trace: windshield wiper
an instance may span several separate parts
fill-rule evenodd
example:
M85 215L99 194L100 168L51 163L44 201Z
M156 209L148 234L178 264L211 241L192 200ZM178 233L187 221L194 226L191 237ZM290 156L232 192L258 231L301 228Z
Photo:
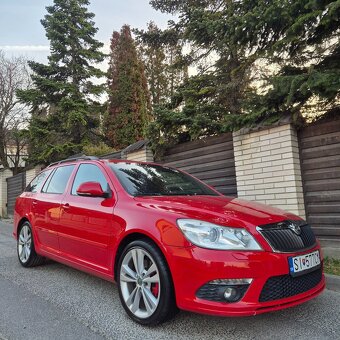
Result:
M158 193L138 193L140 194L135 194L134 197L138 197L149 196L165 196L164 194Z

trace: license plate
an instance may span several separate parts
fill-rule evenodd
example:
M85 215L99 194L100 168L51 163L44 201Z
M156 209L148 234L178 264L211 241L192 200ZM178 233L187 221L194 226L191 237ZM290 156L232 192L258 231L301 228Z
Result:
M293 276L296 276L301 275L314 270L319 267L320 267L321 264L319 251L314 251L314 252L306 254L300 256L290 257L288 258L290 274Z

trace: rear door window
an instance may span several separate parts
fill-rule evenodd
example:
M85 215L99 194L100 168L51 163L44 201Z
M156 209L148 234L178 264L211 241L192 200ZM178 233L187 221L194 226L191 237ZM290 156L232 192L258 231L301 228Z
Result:
M52 175L52 176L45 184L42 191L46 193L57 194L63 194L66 188L68 182L75 166L76 165L70 165L66 166L63 166L56 169Z
M51 173L52 171L52 169L50 169L42 172L33 179L30 184L26 187L25 192L30 192L35 193L39 191L45 182L45 181Z

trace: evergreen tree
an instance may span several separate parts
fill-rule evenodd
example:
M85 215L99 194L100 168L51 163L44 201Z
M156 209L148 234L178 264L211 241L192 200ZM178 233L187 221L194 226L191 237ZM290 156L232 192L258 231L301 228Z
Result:
M251 68L255 60L251 56L252 52L247 44L240 44L235 34L237 20L242 23L248 11L243 1L183 1L169 0L167 1L150 1L154 8L168 13L175 14L179 18L177 22L170 22L169 27L159 35L169 39L169 43L185 46L185 52L181 59L181 64L190 67L194 71L190 77L183 79L182 83L176 86L174 94L170 102L163 107L155 110L155 120L149 127L149 135L152 141L154 149L179 141L192 140L197 138L230 130L235 118L243 112L243 103L246 92L252 91L250 85L252 80L251 75ZM148 44L153 40L147 39ZM161 132L156 134L157 129Z
M125 24L119 32L113 32L111 43L110 65L108 73L109 97L108 112L106 120L106 136L112 146L117 149L123 148L145 137L146 128L151 118L150 113L150 98L144 70L144 66L137 53L135 41L132 37L130 27Z
M166 76L165 69L167 68L166 57L164 49L159 39L157 39L159 31L158 27L152 21L148 25L148 34L153 35L156 37L152 43L148 44L143 43L142 39L139 39L138 44L138 48L140 56L144 62L145 68L145 73L147 80L149 88L152 105L156 105L166 100L168 94L167 90L168 84L168 80Z
M41 22L46 31L46 35L50 43L50 54L47 65L31 61L29 65L33 72L32 77L34 90L19 91L18 95L22 102L31 105L32 117L29 128L30 136L30 162L49 162L79 152L82 148L82 143L87 142L92 138L91 132L98 125L101 106L98 102L99 96L104 89L103 85L94 84L93 78L101 78L105 74L94 65L103 61L104 55L99 49L104 45L94 38L97 31L93 19L95 14L88 12L89 0L54 0L54 5L46 7L48 13Z
M152 106L155 107L169 102L173 95L177 86L183 82L183 80L187 78L187 67L182 64L182 47L169 31L162 32L154 22L149 22L146 31L142 30L134 30L138 39L138 49L145 66L145 71L151 96Z
M177 15L177 22L171 22L167 30L178 36L176 41L187 44L190 50L185 57L188 63L199 71L179 87L170 104L155 114L155 122L150 126L152 139L158 129L162 130L156 143L163 139L164 145L173 140L193 139L238 128L246 124L257 123L266 119L270 121L278 119L283 113L301 117L308 105L320 104L317 108L323 112L327 111L338 112L339 104L339 15L340 9L339 0L316 1L312 0L272 0L268 1L202 0L197 1L161 0L150 0L151 5L157 10ZM269 76L264 77L258 70L262 71L269 64ZM266 85L260 89L261 84Z
M307 0L299 0L292 3L276 1L271 5L271 14L264 15L261 19L261 27L267 24L271 31L275 33L272 46L264 52L266 56L279 70L271 74L265 83L268 89L267 93L249 98L246 108L248 115L243 122L265 120L272 121L279 118L282 114L290 114L296 122L303 122L305 118L314 119L329 115L340 115L340 0L317 1ZM260 43L260 33L258 29L254 31L254 43ZM274 11L280 14L280 24L275 23L273 16Z

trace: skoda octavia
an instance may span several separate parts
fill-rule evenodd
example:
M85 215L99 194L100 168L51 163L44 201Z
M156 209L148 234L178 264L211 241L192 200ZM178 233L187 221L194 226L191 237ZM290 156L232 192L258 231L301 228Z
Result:
M294 306L309 300L321 293L325 285L320 247L309 225L296 215L264 205L225 196L191 176L176 169L155 164L117 160L100 160L93 157L84 157L76 159L69 159L51 165L41 172L28 186L16 202L13 234L17 241L18 258L22 266L29 267L41 264L48 258L101 277L117 283L121 302L128 315L134 320L145 325L154 325L170 319L180 309L201 313L225 316L249 316Z

